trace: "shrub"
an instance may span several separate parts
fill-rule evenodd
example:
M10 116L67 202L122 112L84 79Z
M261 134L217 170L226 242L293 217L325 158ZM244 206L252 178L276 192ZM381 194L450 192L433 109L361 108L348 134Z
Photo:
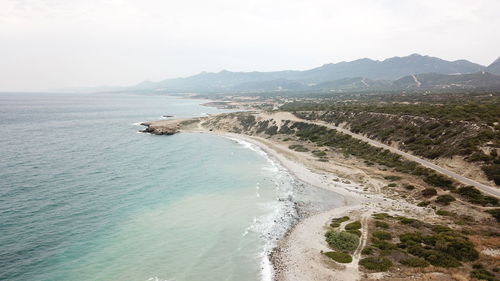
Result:
M375 221L375 226L379 228L388 229L389 227L390 226L386 223L381 221Z
M386 271L392 267L392 262L388 259L384 257L368 257L360 260L359 263L361 265L367 269L377 271Z
M396 181L401 180L401 177L399 176L389 175L391 176L385 176L384 179L391 181Z
M383 220L387 218L392 218L392 216L391 216L386 213L376 213L372 215L372 217L378 220Z
M497 198L490 196L486 196L482 194L479 190L472 186L467 186L465 187L460 187L457 191L457 193L464 197L467 201L472 203L474 204L487 205L489 204L494 206L498 205L499 202Z
M452 196L448 194L444 194L446 195L441 195L437 197L436 202L437 203L445 205L449 205L451 202L455 201L455 198Z
M395 183L392 183L388 184L388 187L395 187L398 185Z
M397 249L397 247L396 245L389 242L380 240L377 240L373 242L373 246L376 247L381 250L393 250Z
M341 223L349 220L350 218L348 216L344 216L344 217L332 219L332 221L330 225L330 226L334 228L339 227Z
M421 226L422 224L419 220L411 218L401 217L399 219L402 224L410 225L417 228Z
M364 255L369 255L373 253L374 252L374 248L369 246L366 247L360 252Z
M346 232L345 232L328 231L325 235L326 236L326 240L329 245L331 248L343 251L354 251L357 247L359 243L359 237L354 234Z
M446 226L440 225L436 225L432 227L432 231L433 231L437 233L449 232L453 231L452 229Z
M445 189L452 190L454 189L453 182L448 178L442 175L438 174L431 174L424 178L424 180L425 182L431 185Z
M372 236L373 238L381 240L391 240L392 238L391 234L389 232L381 231L377 231L372 234Z
M414 190L415 188L415 186L411 185L405 185L404 188L408 190Z
M427 188L425 189L421 192L422 196L427 197L431 197L437 195L437 193L436 189L432 188Z
M360 221L356 221L351 223L350 223L345 226L345 229L348 230L357 230L361 228L362 226Z
M408 252L413 255L423 258L431 264L435 266L446 267L458 267L462 264L454 257L442 252L430 249L426 249L419 245L413 245L408 248Z
M449 211L442 209L441 209L437 211L436 212L437 215L446 216L451 216L449 217L455 216L455 214Z
M306 152L310 150L308 149L302 145L298 144L294 144L296 145L291 145L290 144L289 149L299 152Z
M401 260L401 264L411 267L425 267L429 266L429 263L425 260L421 258L415 257L408 257L408 258Z
M326 252L323 254L339 263L348 263L352 262L352 257L348 253L340 252L335 252L331 251L333 252Z
M361 237L362 234L360 230L354 229L356 230L347 230L348 233L351 233L357 235L359 237Z
M423 201L419 203L416 205L420 207L425 207L429 205L430 203L430 201Z
M484 269L474 269L476 270L472 270L470 274L471 278L475 278L481 280L493 281L497 280L494 274Z
M497 222L500 222L500 209L489 209L491 210L486 210L486 212L490 214L495 218Z

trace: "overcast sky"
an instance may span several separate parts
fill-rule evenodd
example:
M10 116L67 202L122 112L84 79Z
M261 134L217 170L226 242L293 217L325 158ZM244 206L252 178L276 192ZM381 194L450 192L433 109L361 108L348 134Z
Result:
M466 59L486 66L500 56L500 0L494 0L221 0L0 0L0 90L41 90L49 88L109 85L130 85L148 79L153 81L196 74L202 71L219 71L223 69L238 71L300 69L313 68L329 62L347 61L365 57L380 59L417 53L440 57L447 60Z

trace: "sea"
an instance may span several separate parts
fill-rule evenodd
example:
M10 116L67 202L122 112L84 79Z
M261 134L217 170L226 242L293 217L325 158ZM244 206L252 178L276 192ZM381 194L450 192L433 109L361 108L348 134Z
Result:
M111 93L105 94L20 93L0 93L0 280L73 281L164 281L236 280L241 281L272 280L273 269L268 256L278 241L299 218L297 205L326 208L340 205L342 200L338 195L324 192L300 183L285 169L254 145L240 140L202 133L183 133L170 136L159 136L141 133L141 122L161 119L163 115L172 115L176 118L205 116L229 111L201 105L207 101L155 94Z

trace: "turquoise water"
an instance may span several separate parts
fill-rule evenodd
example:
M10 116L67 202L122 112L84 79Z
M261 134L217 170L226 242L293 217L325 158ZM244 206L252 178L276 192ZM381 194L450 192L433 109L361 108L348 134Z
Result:
M295 184L288 174L249 144L211 135L191 133L167 137L136 133L141 128L133 123L159 119L161 115L170 114L180 117L198 116L222 111L198 105L203 101L180 99L166 96L121 94L81 95L46 94L17 94L1 93L0 98L0 220L0 280L169 280L184 281L211 280L269 280L270 270L266 254L295 218L292 197Z

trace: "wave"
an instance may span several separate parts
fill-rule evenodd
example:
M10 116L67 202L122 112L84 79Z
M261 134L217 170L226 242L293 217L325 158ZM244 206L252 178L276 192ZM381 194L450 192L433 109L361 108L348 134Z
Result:
M267 173L271 173L274 180L277 196L277 200L259 204L259 207L266 211L266 214L254 219L252 225L247 228L241 236L245 236L251 231L257 233L264 242L259 254L261 270L261 281L269 281L273 280L274 270L269 257L272 251L277 245L277 241L282 238L286 233L298 219L298 214L295 207L294 192L296 184L291 174L277 162L272 159L269 155L257 146L244 140L228 137L232 140L236 142L245 148L253 151L264 157L269 163L261 169ZM256 185L257 194L259 194L260 184Z

